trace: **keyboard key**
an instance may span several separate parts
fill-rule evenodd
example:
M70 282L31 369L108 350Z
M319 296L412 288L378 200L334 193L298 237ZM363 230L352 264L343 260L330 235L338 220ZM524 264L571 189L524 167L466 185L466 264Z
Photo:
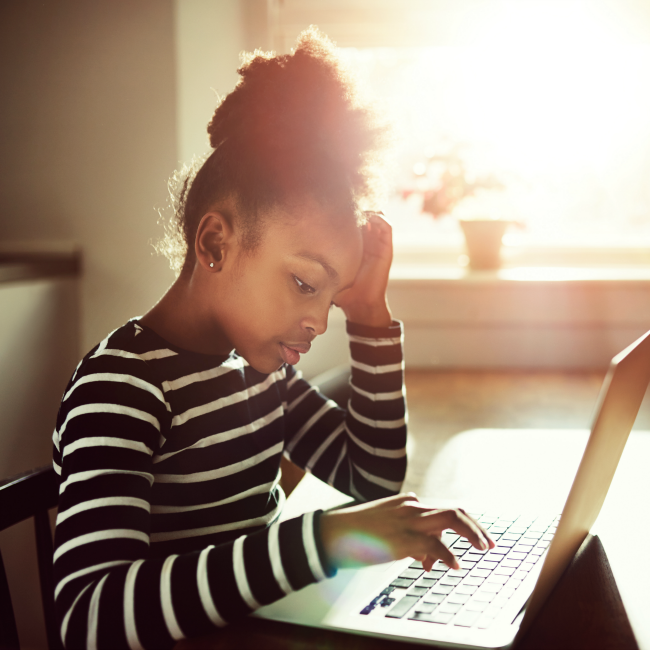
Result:
M410 618L410 620L414 620L432 623L442 624L446 624L450 622L454 615L440 612L437 611L432 614L428 614L416 612Z
M452 603L448 601L440 605L437 611L441 612L446 613L454 614L460 611L462 604Z
M467 604L465 609L471 611L479 612L483 612L489 605L489 603L482 601L471 599Z
M500 596L510 598L515 592L517 590L509 586L505 586L499 593Z
M514 551L512 551L508 554L507 559L514 560L522 561L526 559L528 554Z
M517 541L521 538L521 534L516 534L509 531L508 532L500 536L500 541Z
M423 578L440 579L444 574L445 576L445 571L435 570L430 571L432 572L426 573L423 577Z
M453 544L452 549L468 549L472 547L472 545L469 541L461 539L462 540L460 540Z
M478 568L482 568L492 570L499 564L495 561L483 560L479 563Z
M536 548L540 548L545 549L548 547L550 542L546 541L541 541L537 543Z
M413 609L414 612L421 612L427 614L432 613L434 609L439 605L437 603L418 602Z
M470 572L466 569L462 569L462 568L457 570L455 569L450 569L447 573L448 576L459 577L464 577Z
M423 602L427 603L436 604L442 603L445 598L447 594L441 594L429 593L423 597Z
M481 586L481 590L485 593L492 593L496 594L497 593L502 589L502 585L494 583L486 582L485 584Z
M445 572L449 567L440 560L439 560L434 563L433 568L432 572L434 571L433 570Z
M415 621L432 622L431 619L432 614L423 612L414 611L409 617L409 620Z
M385 596L382 601L378 604L382 607L387 607L393 604L394 603L396 599L391 597Z
M517 544L516 540L505 539L501 538L502 539L499 539L497 543L497 547L502 548L510 549L511 548Z
M450 613L441 612L437 611L431 616L431 622L441 624L446 624L450 622L454 615Z
M473 597L473 601L489 603L496 597L496 594L492 592L478 591Z
M417 586L429 588L430 588L438 581L435 579L426 577L422 577L417 583Z
M424 572L423 570L409 569L404 570L399 576L399 578L408 579L416 579L422 576Z
M500 566L494 570L493 574L504 576L511 576L515 573L516 569L508 567Z
M392 586L388 586L379 594L382 595L390 595L395 589L396 588Z
M387 617L394 618L401 618L416 604L419 599L418 597L406 595L398 602L392 608L386 615Z
M420 597L424 596L427 593L428 589L427 587L415 586L409 590L408 595L411 595Z
M476 562L468 561L461 559L459 562L461 569L465 569L470 570L474 568L474 567L477 563Z
M470 595L466 594L459 594L456 589L454 592L447 597L447 601L451 603L455 603L462 604L466 603L470 599Z
M471 571L470 576L485 578L490 575L491 571L487 569L484 569L476 568Z
M464 579L463 583L464 585L475 586L479 586L484 582L484 578L476 576L468 576L468 577Z
M493 622L495 618L487 616L484 613L478 620L476 624L476 626L480 629L488 629Z
M542 541L545 541L549 542L553 540L554 535L550 534L546 534L541 537Z
M441 541L448 547L452 546L454 543L460 539L460 536L451 530L447 530L442 533L441 537Z
M413 561L409 566L410 569L423 569L423 565L421 561Z
M520 567L519 566L523 563L519 560L507 559L505 559L500 563L500 567L504 567L513 568L515 569Z
M374 607L372 606L368 606L363 609L360 612L361 615L367 615L371 613L374 609Z
M499 562L502 560L508 551L509 550L498 547L497 548L489 552L486 558L489 560L493 560Z
M524 544L520 542L519 542L514 546L512 547L515 552L529 553L532 549L534 545L532 544Z
M458 614L454 619L453 623L457 626L467 627L471 627L477 621L480 616L480 612L472 611L466 609Z
M505 583L509 581L510 577L509 576L492 574L489 578L487 578L486 582L491 583L504 585Z
M521 541L529 539L532 540L536 540L540 539L543 533L542 532L532 531L528 530L523 536Z
M460 584L456 589L455 593L465 595L473 595L479 587L475 586L466 584Z
M447 585L443 585L438 583L431 589L431 593L442 594L446 595L450 593L453 589L453 586Z
M461 582L461 578L448 575L442 578L441 578L438 584L455 586Z
M502 527L495 525L488 527L488 531L491 535L492 533L497 534L502 534L506 532L507 528L508 527Z
M394 580L393 581L390 586L396 587L399 588L407 588L412 586L415 581L411 579L408 579L398 578Z

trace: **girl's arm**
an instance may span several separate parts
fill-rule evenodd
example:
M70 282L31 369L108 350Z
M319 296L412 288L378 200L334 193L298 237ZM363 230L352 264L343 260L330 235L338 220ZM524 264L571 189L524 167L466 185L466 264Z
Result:
M406 469L406 415L401 324L393 320L385 297L392 258L392 231L388 223L377 213L369 213L368 221L363 228L363 258L353 286L335 297L336 304L346 313L351 352L351 396L346 413L295 374L293 368L288 368L288 423L289 437L284 453L294 462L340 490L362 501L376 499L397 494L401 488Z
M341 491L363 501L386 497L400 492L406 469L406 410L403 380L402 329L398 322L382 329L347 322L351 353L351 394L347 412L326 398L290 367L287 371L288 390L287 425L289 436L284 453L295 463Z
M54 561L55 599L62 637L67 648L170 648L180 638L204 634L329 574L320 543L320 513L313 513L238 537L235 541L167 557L153 557L150 551L150 537L165 531L153 530L150 512L154 467L152 459L169 413L161 387L140 357L122 350L99 350L84 362L64 396L54 437L54 464L62 479L56 531ZM241 522L250 530L255 522Z

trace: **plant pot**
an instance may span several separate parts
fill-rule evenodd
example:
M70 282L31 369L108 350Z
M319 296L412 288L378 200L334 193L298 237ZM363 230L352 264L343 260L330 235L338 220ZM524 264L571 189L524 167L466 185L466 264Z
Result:
M498 269L502 263L500 255L503 235L510 222L505 220L493 219L459 219L460 224L465 237L466 247L470 267L474 269Z

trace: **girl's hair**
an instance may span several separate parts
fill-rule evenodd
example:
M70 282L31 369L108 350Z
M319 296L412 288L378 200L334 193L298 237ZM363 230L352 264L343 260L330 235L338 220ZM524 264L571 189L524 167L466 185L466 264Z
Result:
M385 143L388 130L368 104L362 102L352 76L344 68L331 41L314 27L301 33L293 54L276 56L259 51L245 55L238 72L241 77L235 88L218 106L208 126L212 152L198 169L185 170L174 193L174 214L164 240L158 248L167 256L176 272L191 268L194 262L194 241L198 225L204 214L221 202L232 200L236 214L228 215L239 230L243 247L251 251L259 242L261 233L260 211L282 204L290 204L294 197L308 196L344 215L360 220L361 210L371 206L378 180L379 154Z

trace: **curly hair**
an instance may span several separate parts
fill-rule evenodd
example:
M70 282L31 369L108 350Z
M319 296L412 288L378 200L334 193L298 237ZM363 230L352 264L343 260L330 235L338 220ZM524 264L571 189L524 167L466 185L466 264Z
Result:
M380 175L381 155L390 130L369 103L362 100L354 79L343 65L332 42L313 26L299 35L296 49L289 56L257 51L245 55L238 71L241 78L235 88L217 107L207 129L213 151L198 169L187 169L172 179L181 185L174 196L174 215L165 239L159 247L177 271L191 268L194 261L194 240L201 217L225 199L234 199L237 214L231 216L240 231L242 247L253 250L261 238L261 211L275 206L290 203L293 198L307 195L324 205L360 221L362 209L372 207Z

